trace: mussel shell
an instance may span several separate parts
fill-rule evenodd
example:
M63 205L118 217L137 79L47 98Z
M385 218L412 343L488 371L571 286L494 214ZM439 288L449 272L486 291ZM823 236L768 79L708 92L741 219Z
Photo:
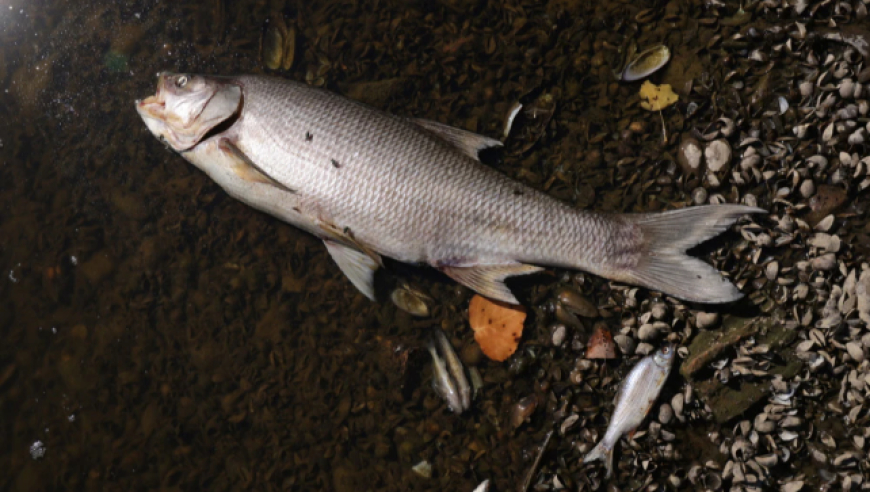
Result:
M642 52L636 55L631 62L628 63L622 74L622 81L635 81L647 77L665 65L670 60L670 51L665 45L657 45Z

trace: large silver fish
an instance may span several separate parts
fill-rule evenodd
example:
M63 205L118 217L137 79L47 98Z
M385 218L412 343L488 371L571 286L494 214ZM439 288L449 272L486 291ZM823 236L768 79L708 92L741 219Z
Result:
M667 344L655 353L644 358L631 370L621 385L617 394L615 408L605 435L601 440L585 457L583 462L588 463L599 459L605 462L607 479L611 476L613 467L613 451L614 447L623 435L636 429L642 422L657 399L661 389L670 372L675 350L671 344Z
M617 281L644 286L690 301L721 303L739 299L742 293L708 264L684 254L687 249L726 230L739 216L764 210L740 205L701 206L654 214L605 214L579 210L509 178L478 162L478 150L502 144L496 140L430 121L397 117L324 90L277 78L261 76L224 77L160 73L156 94L136 103L137 110L152 133L206 173L235 198L321 237L335 261L360 291L374 300L373 275L384 255L405 262L431 265L464 285L488 297L510 303L519 302L504 283L505 278L541 271L541 265L580 269Z

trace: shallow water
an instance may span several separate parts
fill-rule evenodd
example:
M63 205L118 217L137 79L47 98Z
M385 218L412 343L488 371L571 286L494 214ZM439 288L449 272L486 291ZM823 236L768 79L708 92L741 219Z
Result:
M664 145L658 116L637 109L636 85L620 85L607 78L612 51L601 45L633 36L640 45L669 44L676 53L674 70L701 79L699 69L720 77L723 71L686 58L687 47L710 35L702 23L680 22L637 28L636 18L648 8L693 20L706 12L694 4L643 2L545 2L281 1L207 2L5 0L0 13L0 199L0 443L1 490L472 490L482 479L492 479L496 491L516 490L562 405L580 413L602 433L615 383L632 365L621 360L600 365L588 380L590 392L564 383L582 349L570 348L589 328L585 319L564 348L550 348L545 301L554 283L571 284L602 302L610 290L607 281L557 272L525 290L534 311L520 350L511 363L480 362L485 386L471 413L454 416L431 388L429 360L424 346L430 327L442 326L459 349L475 344L463 312L472 293L441 277L412 269L410 275L438 301L431 319L415 320L389 304L373 304L351 287L317 240L230 198L203 174L153 139L135 112L133 101L153 93L155 73L162 70L214 73L269 73L319 84L403 115L429 118L497 137L514 100L532 104L544 93L557 96L556 114L539 129L532 124L489 161L503 172L576 205L609 211L648 211L690 202L685 190L663 179L675 140ZM541 483L556 474L573 486L590 483L579 462L577 429L564 437L557 432L542 463ZM290 70L270 71L263 64L261 40L271 15L297 27L295 59ZM704 441L715 425L695 422L681 425L675 446L684 456L649 469L656 484L688 467L697 443L704 442L703 460L718 456L717 446ZM542 400L528 424L509 429L505 417L512 403L533 393ZM432 478L418 477L411 466L427 459L432 465ZM667 116L671 133L683 129L683 110ZM640 472L618 486L638 488L646 477ZM618 326L621 306L611 306L608 315ZM672 381L664 395L680 392L682 381Z

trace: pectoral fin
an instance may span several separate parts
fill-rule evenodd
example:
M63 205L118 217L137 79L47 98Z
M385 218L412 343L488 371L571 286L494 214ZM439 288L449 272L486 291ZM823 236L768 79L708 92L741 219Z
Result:
M369 254L360 251L355 249L330 240L323 240L330 255L342 271L360 292L374 302L375 300L374 277L375 273L380 266L380 262Z
M233 172L242 179L251 182L255 182L273 186L287 192L293 193L294 191L269 176L258 167L250 158L228 139L225 138L220 140L219 145L220 150L233 157Z
M532 265L513 263L514 264L484 265L465 267L444 266L439 269L458 282L488 298L516 305L520 303L503 281L507 278L520 275L525 275L540 272L543 268Z
M440 123L424 119L412 119L411 121L444 140L475 160L479 160L478 153L483 149L499 146L503 144L498 140Z

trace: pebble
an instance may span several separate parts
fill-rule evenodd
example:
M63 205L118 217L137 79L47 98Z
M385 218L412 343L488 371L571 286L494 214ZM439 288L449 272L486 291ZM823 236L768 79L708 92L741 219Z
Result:
M814 270L825 271L829 271L835 268L836 264L836 256L832 253L828 253L821 256L814 258L810 261L810 265Z
M862 346L858 343L853 341L846 343L846 348L848 353L850 357L858 363L860 363L865 359L864 352Z
M659 409L659 413L658 418L659 422L663 424L667 424L673 419L674 413L673 408L667 403L663 403Z
M634 340L630 337L625 335L620 334L613 337L614 340L619 348L621 353L626 356L634 355L635 351L635 344Z
M815 192L815 184L812 179L805 179L801 184L799 189L801 194L804 198L809 198L813 196Z
M652 324L646 323L641 326L638 331L638 339L645 341L650 341L655 339L658 335L658 331Z
M642 355L648 355L654 351L655 347L649 343L643 342L638 344L635 350L636 353Z
M706 189L702 187L696 187L692 192L692 198L693 202L697 205L701 205L707 203L708 193Z
M699 312L696 316L696 326L700 329L708 329L718 324L719 320L719 314L714 312L712 313L703 312Z
M560 347L563 343L565 339L566 335L566 329L565 325L560 323L553 326L551 338L553 346Z
M667 314L667 307L664 303L658 302L652 305L651 312L653 318L657 320L663 320Z
M855 89L855 85L853 80L849 78L846 78L840 81L839 87L839 91L840 97L844 98L844 99L852 97Z

